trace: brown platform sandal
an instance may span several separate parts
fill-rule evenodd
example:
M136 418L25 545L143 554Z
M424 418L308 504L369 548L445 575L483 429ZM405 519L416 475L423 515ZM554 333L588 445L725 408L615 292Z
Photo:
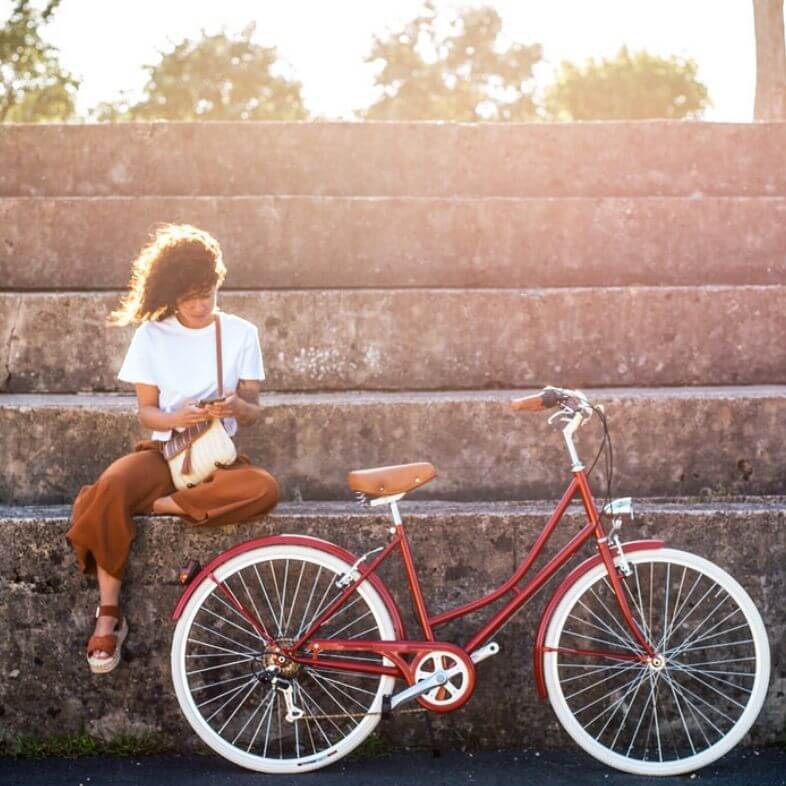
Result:
M113 633L102 635L92 635L87 644L87 659L92 673L106 673L111 671L119 664L121 657L122 645L128 634L128 625L126 619L123 615L119 606L105 605L99 605L96 611L96 619L100 616L111 616L118 620ZM91 655L97 651L109 652L109 657L98 658Z

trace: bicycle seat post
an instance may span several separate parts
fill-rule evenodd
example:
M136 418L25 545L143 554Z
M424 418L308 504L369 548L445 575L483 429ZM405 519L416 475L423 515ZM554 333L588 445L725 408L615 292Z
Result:
M401 527L402 521L398 507L397 500L393 499L390 503L390 508L392 517L395 525Z

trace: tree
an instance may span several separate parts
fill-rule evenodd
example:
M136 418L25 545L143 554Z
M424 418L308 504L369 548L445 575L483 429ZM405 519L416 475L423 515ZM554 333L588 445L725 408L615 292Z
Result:
M649 54L644 51L632 54L623 46L614 58L597 61L590 58L582 67L563 61L553 83L546 89L545 107L548 118L558 120L643 119L650 118L698 118L706 107L710 105L707 88L696 78L697 68L695 61L672 56L667 58Z
M8 20L0 30L0 122L24 122L63 121L72 118L75 112L75 95L80 82L59 65L57 48L45 42L38 31L48 23L61 0L49 0L42 12L30 7L30 0L16 0Z
M532 68L542 57L541 45L512 44L501 49L498 41L502 25L500 15L491 7L469 8L453 13L452 17L439 16L430 0L424 4L423 13L410 21L402 29L383 38L374 36L371 52L365 62L382 66L374 82L382 91L381 98L361 113L368 120L416 120L427 119L464 121L526 119L535 117L535 106L532 96Z
M783 0L753 0L756 47L756 91L754 109L754 120L786 120L786 53L785 49Z
M225 31L212 35L203 33L200 40L184 40L168 53L162 52L159 64L144 66L150 75L140 101L133 103L126 94L118 102L101 104L91 112L99 120L300 120L309 117L302 100L300 83L272 73L278 59L275 47L265 47L251 42L256 27L252 22L235 38L229 37Z

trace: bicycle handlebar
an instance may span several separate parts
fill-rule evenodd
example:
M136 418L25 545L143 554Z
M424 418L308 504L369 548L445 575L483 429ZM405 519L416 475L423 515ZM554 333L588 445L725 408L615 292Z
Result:
M580 391L547 386L539 393L511 400L511 408L515 411L523 410L535 412L545 411L561 404L561 412L556 413L549 418L549 424L556 418L568 424L563 429L563 433L574 471L584 468L577 454L573 439L573 434L584 422L592 416L593 408L584 393Z
M546 388L540 393L515 399L511 403L511 408L515 411L521 410L534 411L541 411L552 408L557 405L560 401L561 396L557 390L552 388Z

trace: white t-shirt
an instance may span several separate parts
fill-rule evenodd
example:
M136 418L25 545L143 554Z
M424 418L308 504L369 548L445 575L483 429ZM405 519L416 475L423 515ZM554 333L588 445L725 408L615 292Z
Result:
M217 380L215 322L203 328L194 329L183 326L176 316L172 315L160 321L143 322L136 330L117 378L130 383L141 383L158 386L159 392L159 407L162 411L171 412L178 410L188 401L217 396ZM241 317L219 311L221 320L223 379L224 394L228 395L236 389L239 379L252 380L263 380L265 376L257 326ZM224 418L223 422L229 435L233 435L237 429L236 418ZM167 440L172 435L171 431L153 431L151 438L155 440Z

